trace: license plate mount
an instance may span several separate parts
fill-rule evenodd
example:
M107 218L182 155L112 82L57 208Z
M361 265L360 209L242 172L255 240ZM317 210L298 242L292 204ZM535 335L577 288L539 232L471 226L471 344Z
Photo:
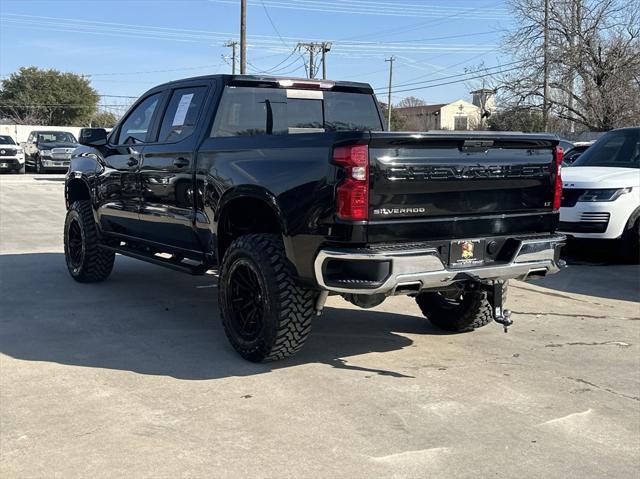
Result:
M481 239L470 239L468 240L456 240L451 242L450 247L450 259L449 263L452 268L459 268L477 266L484 264L485 258L485 240Z

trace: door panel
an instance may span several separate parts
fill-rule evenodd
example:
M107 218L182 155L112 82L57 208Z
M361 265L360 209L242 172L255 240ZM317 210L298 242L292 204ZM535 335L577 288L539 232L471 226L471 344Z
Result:
M163 104L164 92L157 92L149 95L139 100L130 112L119 125L111 136L112 141L118 144L105 146L103 150L103 160L104 170L99 176L97 188L97 195L98 201L97 208L100 225L103 231L137 237L141 236L139 213L141 202L141 194L140 179L138 172L142 159L142 155L147 142L157 123L158 114Z
M97 193L98 205L97 209L99 222L103 231L124 234L131 236L138 236L138 225L140 201L140 189L137 172L142 156L143 146L132 145L107 148L104 158L104 171L98 176Z
M201 251L194 226L195 201L193 187L194 161L193 153L196 148L198 121L208 90L208 86L183 87L173 91L159 128L157 142L145 146L142 162L139 172L141 188L140 224L144 237L155 242L186 250Z

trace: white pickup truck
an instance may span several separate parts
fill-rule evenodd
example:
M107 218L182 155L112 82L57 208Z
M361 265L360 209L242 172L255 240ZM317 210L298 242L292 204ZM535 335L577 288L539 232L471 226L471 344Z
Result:
M626 128L611 131L605 134L570 166L562 170L563 188L559 230L563 233L578 238L621 240L624 253L631 259L637 262L640 258L640 128Z

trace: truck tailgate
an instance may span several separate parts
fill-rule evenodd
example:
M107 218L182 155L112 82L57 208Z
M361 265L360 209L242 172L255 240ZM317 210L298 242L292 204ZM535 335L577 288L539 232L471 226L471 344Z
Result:
M371 180L368 240L372 242L385 241L388 237L402 235L410 240L553 231L558 215L552 212L555 173L554 150L559 141L550 135L503 134L490 132L476 133L437 133L433 134L387 133L372 133L369 149Z

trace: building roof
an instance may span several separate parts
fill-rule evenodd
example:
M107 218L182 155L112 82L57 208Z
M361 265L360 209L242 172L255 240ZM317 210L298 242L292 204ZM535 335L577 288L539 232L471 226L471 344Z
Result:
M432 105L428 105L409 107L405 107L395 108L395 112L412 115L429 114L437 112L443 107L448 104L434 104Z

